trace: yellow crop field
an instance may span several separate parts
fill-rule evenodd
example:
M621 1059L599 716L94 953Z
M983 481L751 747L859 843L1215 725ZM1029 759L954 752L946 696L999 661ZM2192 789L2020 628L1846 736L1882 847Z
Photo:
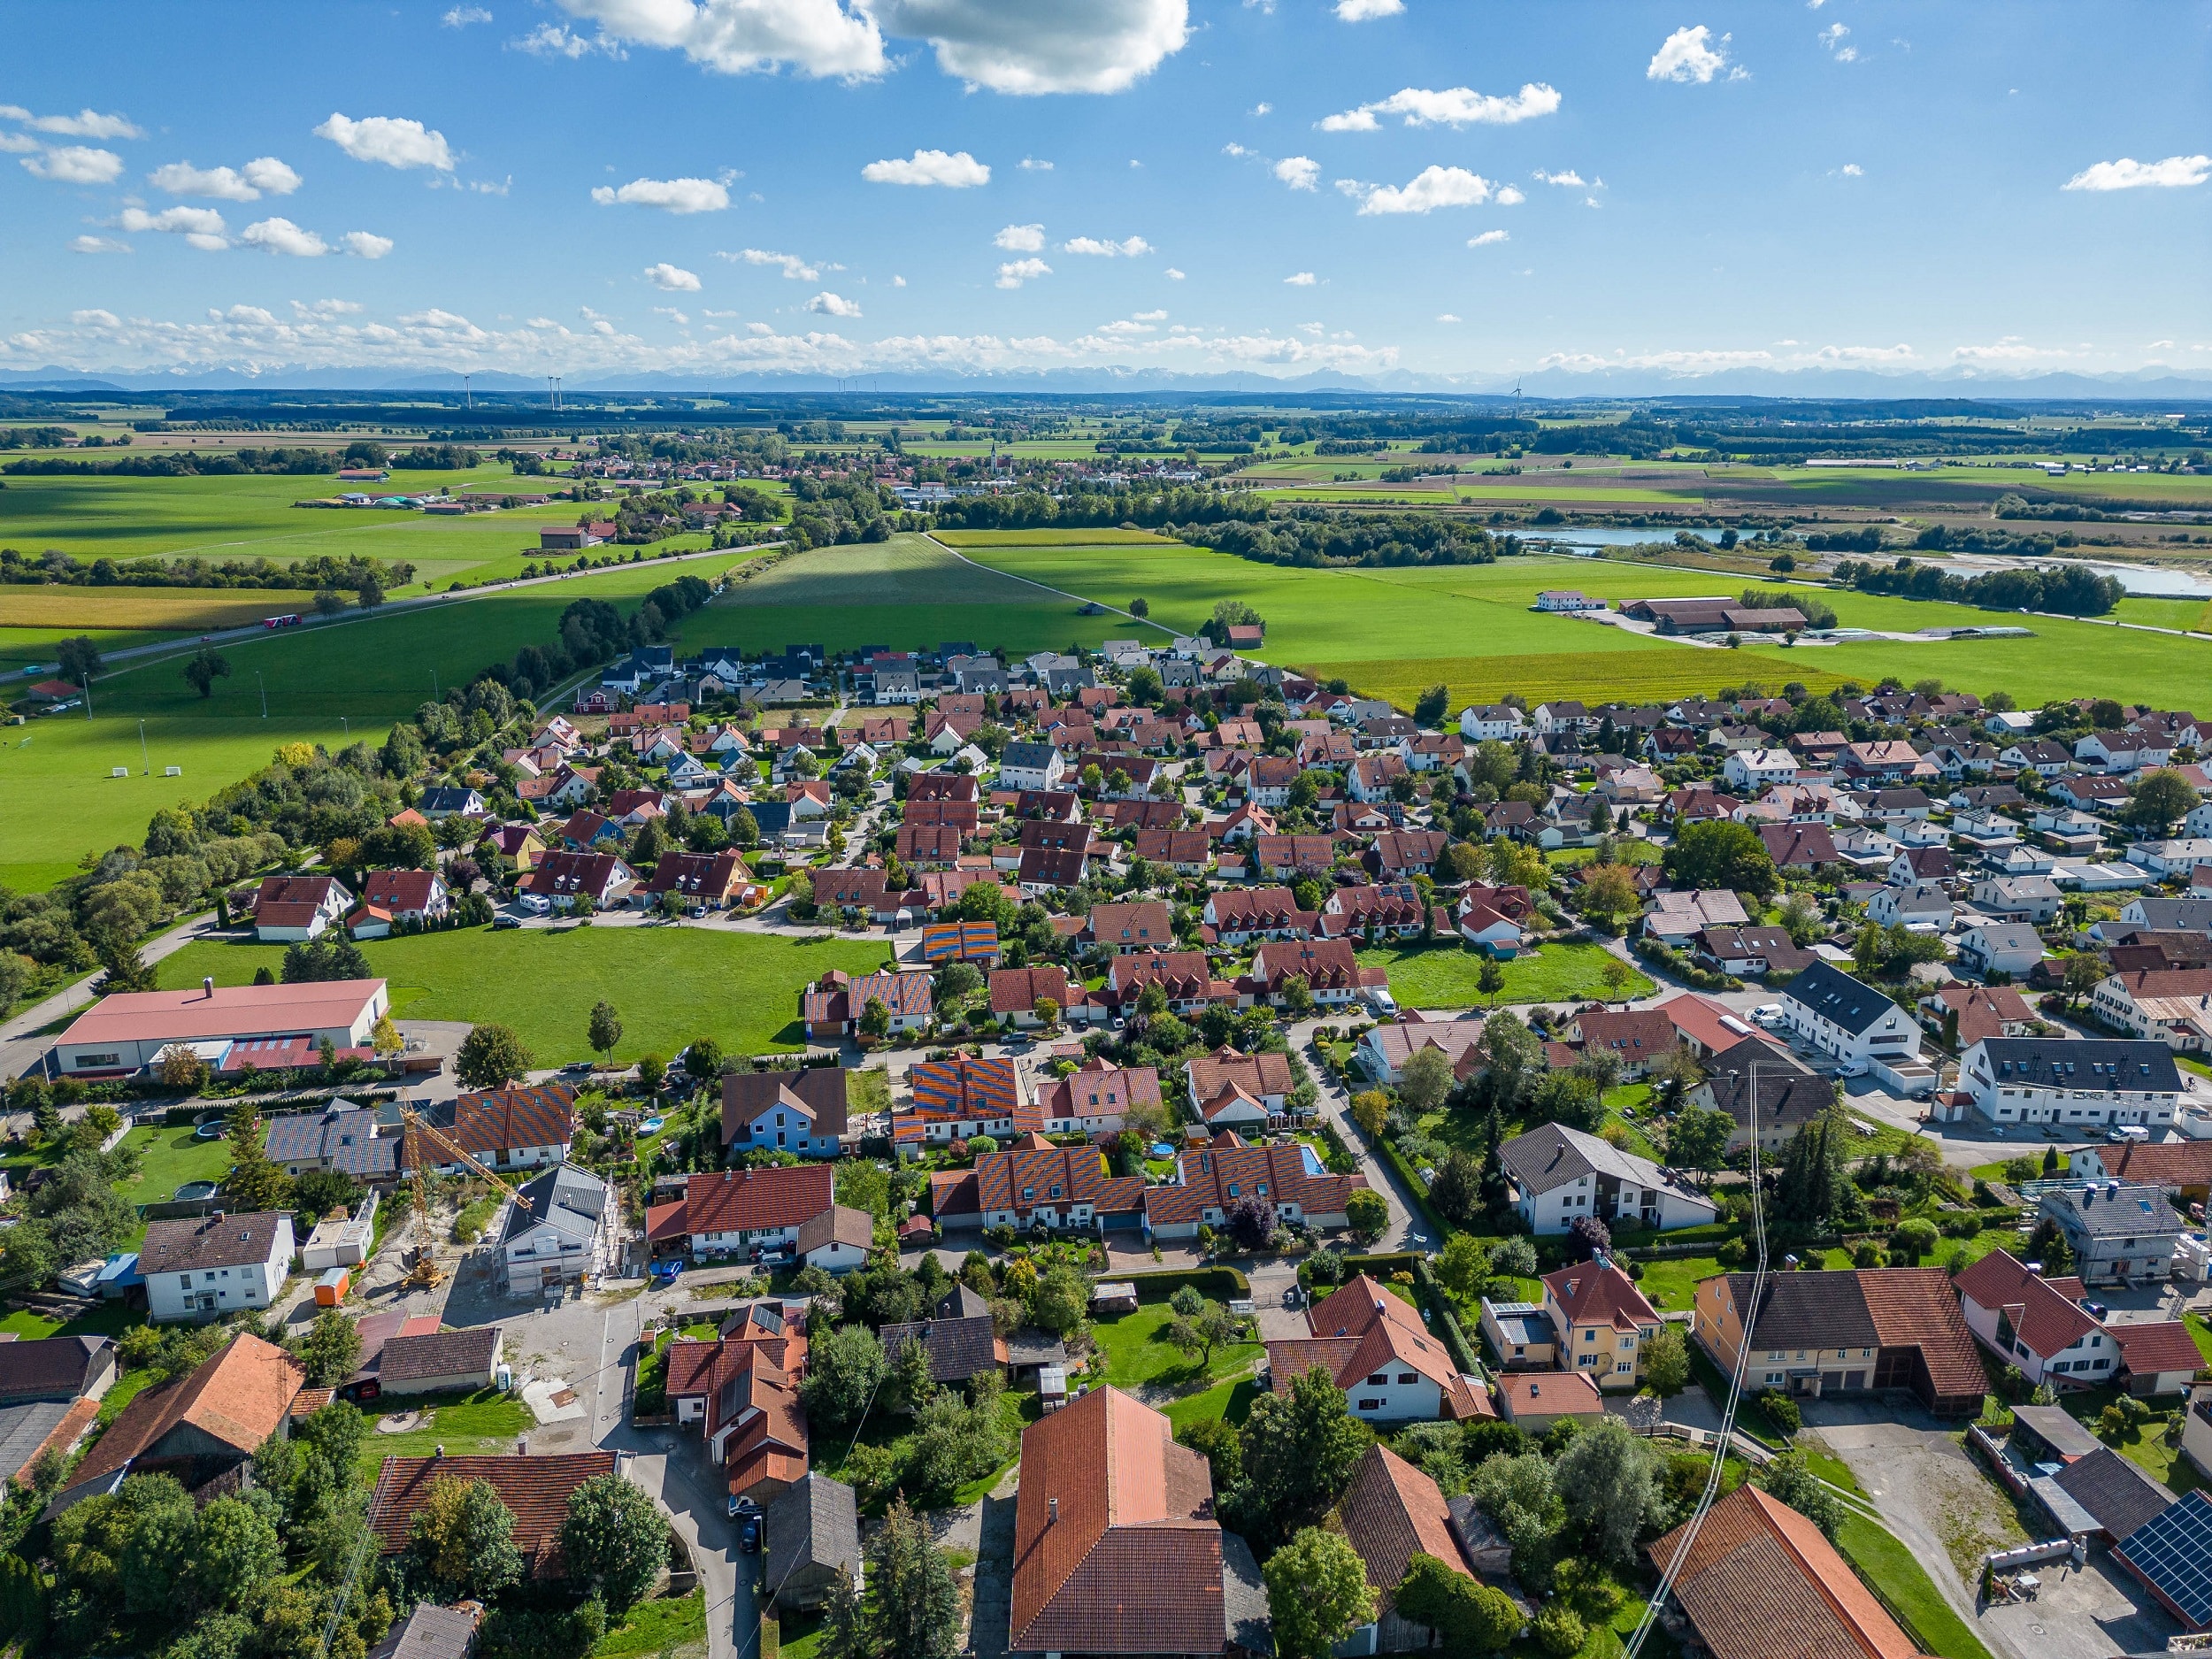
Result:
M1497 701L1509 694L1520 694L1532 706L1551 698L1573 698L1594 705L1613 702L1635 703L1709 694L1727 687L1757 683L1777 692L1788 681L1800 681L1816 693L1835 689L1844 682L1841 675L1793 661L1778 665L1774 655L1686 649L1678 652L1563 653L1465 658L1436 657L1300 664L1299 672L1320 680L1343 678L1356 693L1383 699L1409 712L1422 691L1440 682L1449 688L1453 710L1471 703Z
M311 595L299 590L198 589L194 588L9 585L0 587L0 627L26 627L181 631L207 631L256 622L271 616L311 610Z

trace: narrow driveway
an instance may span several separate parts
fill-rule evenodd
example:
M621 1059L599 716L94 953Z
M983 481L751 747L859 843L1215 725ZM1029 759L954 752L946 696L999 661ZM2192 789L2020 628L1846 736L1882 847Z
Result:
M1325 1071L1313 1038L1320 1022L1308 1021L1292 1025L1289 1035L1293 1047L1301 1050L1318 1090L1321 1116L1335 1126L1345 1145L1352 1151L1371 1189L1384 1198L1389 1212L1388 1225L1373 1248L1379 1250L1438 1248L1441 1240L1427 1237L1417 1216L1416 1199L1394 1168L1368 1148L1363 1135L1350 1118L1348 1092Z

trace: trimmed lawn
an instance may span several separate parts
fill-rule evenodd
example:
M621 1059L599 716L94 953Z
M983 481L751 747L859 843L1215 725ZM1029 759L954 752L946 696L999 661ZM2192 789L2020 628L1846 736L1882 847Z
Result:
M667 1057L697 1036L712 1036L733 1055L803 1047L796 1001L803 987L833 967L860 973L887 962L888 945L879 940L839 939L819 943L704 928L594 926L547 930L472 928L370 941L362 946L373 972L388 979L397 1018L502 1023L515 1029L541 1066L594 1058L585 1033L590 1009L603 997L620 1010L626 1029L614 1057L624 1064L650 1051ZM188 987L210 973L222 985L248 985L258 967L280 968L283 947L200 940L161 962L161 984Z
M1164 1409L1177 1432L1194 1421L1222 1417L1233 1425L1241 1425L1262 1389L1256 1378L1248 1377L1223 1382L1203 1391L1171 1402Z
M142 1322L142 1317L119 1302L104 1302L80 1317L63 1323L50 1320L27 1310L13 1311L0 1319L0 1335L11 1335L19 1340L35 1340L54 1336L104 1335L117 1336ZM116 1387L123 1386L119 1379Z
M357 1464L364 1479L373 1481L386 1455L420 1456L432 1455L442 1444L449 1455L489 1455L511 1451L514 1440L534 1426L535 1417L518 1395L485 1390L464 1396L426 1396L419 1402L379 1402L376 1420L416 1409L434 1409L435 1414L429 1425L397 1433L381 1433L372 1421L364 1438Z
M141 1205L170 1200L178 1187L196 1180L220 1180L229 1172L234 1162L228 1139L196 1140L193 1127L150 1126L132 1129L124 1144L139 1148L142 1158L137 1183L125 1189L125 1195Z
M1597 944L1584 942L1548 943L1535 952L1500 964L1505 981L1498 999L1502 1003L1576 1002L1603 997L1613 1000L1649 995L1656 988L1648 978L1634 970L1617 993L1603 979L1604 964L1619 960ZM1356 953L1362 965L1384 967L1393 995L1401 1005L1424 1009L1457 1009L1483 1007L1488 1001L1479 987L1484 956L1457 943L1443 942L1426 946L1379 947Z
M1839 1533L1838 1547L1861 1577L1907 1625L1924 1651L1943 1659L1989 1659L1988 1651L1969 1624L1946 1601L1910 1549L1886 1530L1861 1517L1847 1516Z
M608 1632L593 1650L594 1659L617 1659L620 1655L663 1653L694 1646L703 1648L706 1641L706 1612L703 1590L695 1590L684 1596L646 1601L633 1608L622 1625Z
M1205 1380L1235 1378L1251 1366L1263 1352L1256 1341L1216 1348L1209 1363L1187 1355L1166 1340L1165 1330L1176 1316L1166 1302L1141 1306L1136 1313L1093 1325L1094 1348L1108 1361L1105 1381L1132 1393L1148 1383L1167 1387L1187 1386Z

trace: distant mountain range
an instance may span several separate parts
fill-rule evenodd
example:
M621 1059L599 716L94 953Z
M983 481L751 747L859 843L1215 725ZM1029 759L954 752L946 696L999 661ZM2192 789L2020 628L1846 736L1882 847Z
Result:
M2068 371L2003 376L1962 368L1891 373L1850 369L1732 369L1701 375L1625 367L1582 371L1554 368L1521 375L1481 373L1450 376L1396 370L1366 377L1320 372L1293 378L1248 373L1186 373L1154 369L1093 368L977 372L886 372L841 379L813 373L623 373L563 379L565 392L665 394L864 392L915 394L1319 393L1497 397L1519 390L1542 399L1711 396L1833 399L1982 396L2003 401L2096 399L2152 404L2212 400L2212 380L2159 365L2137 371L2093 374ZM144 393L304 390L457 393L465 389L462 374L441 370L276 368L256 373L226 369L164 373L118 371L91 373L52 368L0 373L0 391L85 396ZM545 380L488 370L468 376L468 389L488 394L546 394Z

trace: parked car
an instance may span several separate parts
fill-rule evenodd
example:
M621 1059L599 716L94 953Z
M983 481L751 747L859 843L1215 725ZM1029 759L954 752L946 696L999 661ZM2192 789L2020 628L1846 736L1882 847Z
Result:
M674 1283L683 1270L684 1263L680 1260L673 1258L652 1262L649 1268L649 1278L655 1286L665 1287Z
M502 912L495 916L493 925L494 930L518 929L523 926L521 918L510 913Z

